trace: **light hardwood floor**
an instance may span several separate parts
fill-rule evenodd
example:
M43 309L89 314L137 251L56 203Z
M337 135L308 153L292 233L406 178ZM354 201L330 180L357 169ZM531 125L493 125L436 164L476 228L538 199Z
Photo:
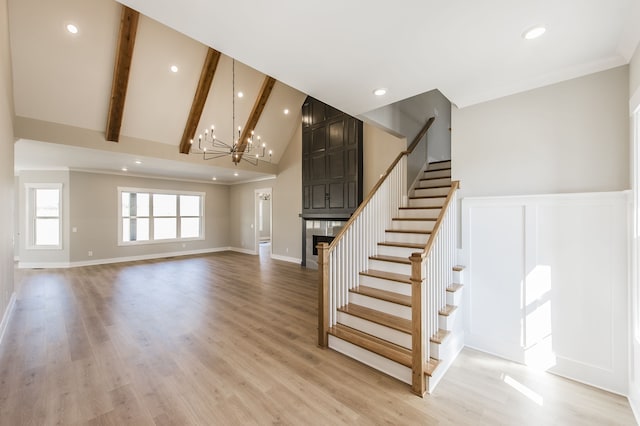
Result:
M316 347L316 273L293 264L225 251L215 255L58 270L19 271L20 288L17 304L0 350L0 425L90 424L202 425L259 424L325 425L346 424L514 424L594 424L636 424L626 399L545 373L533 372L522 366L470 350L464 350L433 395L421 399L412 394L408 386L333 351Z

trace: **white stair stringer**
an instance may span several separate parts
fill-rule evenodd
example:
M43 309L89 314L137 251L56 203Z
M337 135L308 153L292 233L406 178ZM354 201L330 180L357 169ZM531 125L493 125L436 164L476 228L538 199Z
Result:
M329 347L364 364L369 366L397 379L410 385L412 381L411 373L411 369L401 364L356 345L332 335L329 335L328 343Z
M431 394L440 381L444 376L455 360L464 346L464 335L461 331L460 333L453 333L445 339L450 341L446 342L449 346L447 350L448 355L440 361L438 366L430 377L427 377L427 392Z

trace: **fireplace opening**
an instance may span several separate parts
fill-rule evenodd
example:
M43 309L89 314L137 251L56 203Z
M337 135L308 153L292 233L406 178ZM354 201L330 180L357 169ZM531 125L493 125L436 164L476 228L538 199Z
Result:
M312 249L313 255L318 255L317 248L317 244L324 242L325 242L330 244L336 236L316 235L312 235L313 240L313 244Z

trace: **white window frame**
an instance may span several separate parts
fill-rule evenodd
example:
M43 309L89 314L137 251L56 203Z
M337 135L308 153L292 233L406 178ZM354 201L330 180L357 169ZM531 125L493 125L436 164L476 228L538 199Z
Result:
M117 246L143 245L169 243L205 240L205 192L183 191L128 187L117 187ZM124 241L123 239L122 192L145 193L149 194L149 240L135 241ZM154 218L156 218L153 213L153 194L175 195L177 199L176 222L176 232L177 238L154 240ZM181 231L180 210L180 204L179 200L181 195L192 196L200 196L200 233L199 237L181 238L179 236Z
M63 246L63 184L61 183L25 183L26 210L26 228L25 232L26 238L26 246L28 250L62 250ZM58 202L59 240L58 245L36 245L36 205L35 192L40 189L57 189L59 198Z

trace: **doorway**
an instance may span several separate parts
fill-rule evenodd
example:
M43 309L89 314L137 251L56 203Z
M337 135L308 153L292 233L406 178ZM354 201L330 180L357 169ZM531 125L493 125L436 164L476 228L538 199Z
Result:
M261 258L270 258L272 253L272 189L270 188L255 189L255 244L256 250Z

